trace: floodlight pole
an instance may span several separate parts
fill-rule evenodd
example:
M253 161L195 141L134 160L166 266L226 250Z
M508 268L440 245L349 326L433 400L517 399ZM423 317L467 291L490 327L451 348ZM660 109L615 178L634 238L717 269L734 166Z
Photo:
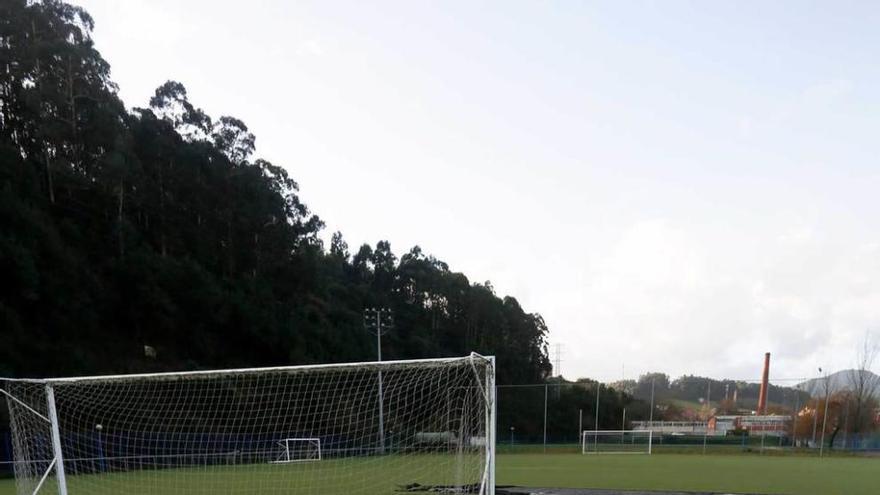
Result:
M390 308L368 308L364 310L364 325L367 330L376 333L377 355L377 361L382 362L381 345L381 336L393 327L393 317ZM383 400L383 383L381 369L378 372L378 421L379 445L378 452L384 455L385 441Z
M601 384L597 379L596 386L597 390L596 391L596 411L595 415L594 438L594 447L597 451L598 448L597 443L598 438L599 422L599 400Z
M829 402L829 387L827 371L824 374L825 396L825 403L823 417L823 421L820 444L820 459L823 455L824 447L825 432L827 423L828 408ZM822 372L821 367L818 371Z
M712 414L711 413L711 405L710 401L711 387L711 379L707 379L707 392L706 399L707 411L708 413L707 415L706 428L704 433L703 446L702 452L705 456L706 452L708 433L708 426L709 420L708 415Z
M579 409L579 420L577 438L580 439L583 433L583 409Z
M385 442L384 427L383 394L383 383L381 369L378 372L378 408L379 434L380 440L379 453L383 455ZM382 362L381 351L381 337L382 333L381 328L380 312L376 312L377 328L376 334L377 340L377 361Z
M544 385L544 413L543 436L543 452L546 453L547 443L547 415L548 393L548 385L546 382Z
M653 429L653 421L654 405L655 383L655 378L652 378L651 387L650 407L649 416L649 429Z
M812 448L815 448L816 444L817 425L818 415L818 402L816 398L813 410L813 416L814 418L812 432L812 438L811 440L812 444Z
M797 447L797 420L799 413L799 399L800 383L795 386L796 390L795 395L795 407L793 416L792 429L792 447L795 448Z

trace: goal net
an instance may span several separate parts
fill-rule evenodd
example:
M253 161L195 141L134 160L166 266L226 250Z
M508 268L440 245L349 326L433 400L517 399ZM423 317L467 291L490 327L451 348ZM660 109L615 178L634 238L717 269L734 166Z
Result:
M280 447L278 457L274 462L281 463L317 461L321 460L321 447L320 438L290 438L277 442Z
M648 430L588 430L582 432L582 454L650 454L652 450L652 431Z
M0 379L0 392L8 405L14 457L17 494L268 494L387 494L409 491L493 495L494 491L494 429L495 413L494 360L474 354L460 358L93 377L50 379Z

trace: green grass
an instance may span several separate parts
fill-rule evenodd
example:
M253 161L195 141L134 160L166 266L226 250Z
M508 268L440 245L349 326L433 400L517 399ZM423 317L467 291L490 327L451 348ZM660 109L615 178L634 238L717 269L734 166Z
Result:
M797 456L660 454L656 455L609 455L585 456L574 454L525 454L498 457L497 484L549 487L700 491L771 494L814 495L875 495L880 492L880 459L852 457L821 458Z
M651 456L633 455L584 456L577 454L535 454L500 454L497 464L497 484L550 487L665 490L804 495L875 495L880 492L880 459L857 457L835 457L820 459L813 457L793 456L661 454ZM72 476L69 481L70 495L88 494L207 493L268 494L280 493L363 494L393 493L398 484L414 480L425 484L449 482L449 473L442 469L444 457L418 456L395 461L394 457L353 459L289 465L257 465L179 470L161 470L108 474L97 476ZM14 495L14 485L11 480L0 480L0 495ZM54 494L54 487L50 485L40 493ZM317 491L304 491L306 487L321 488Z
M206 466L194 468L142 470L122 472L66 476L69 495L106 495L201 494L273 495L318 494L325 495L392 494L402 485L412 483L427 485L455 484L457 479L476 481L480 478L479 461L457 463L454 456L422 454L423 455L362 457L302 463L280 464L252 464L233 466ZM56 479L51 476L40 490L40 495L57 495ZM11 495L16 492L13 480L0 480L0 495Z

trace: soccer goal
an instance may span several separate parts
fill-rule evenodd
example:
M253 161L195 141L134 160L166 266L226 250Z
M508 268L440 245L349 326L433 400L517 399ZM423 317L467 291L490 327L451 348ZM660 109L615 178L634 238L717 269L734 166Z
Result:
M287 438L277 442L280 448L278 458L272 463L287 463L296 462L321 461L321 442L320 438Z
M458 358L149 374L46 379L0 379L0 395L6 399L11 426L17 494L225 494L393 494L402 490L494 495L495 359L474 354ZM426 432L442 432L443 441L426 441Z
M582 454L652 454L652 430L588 430L582 432Z

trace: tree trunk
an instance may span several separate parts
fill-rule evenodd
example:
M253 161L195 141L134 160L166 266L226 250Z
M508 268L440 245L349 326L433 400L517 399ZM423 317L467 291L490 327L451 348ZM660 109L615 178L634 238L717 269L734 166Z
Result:
M69 109L70 129L71 134L70 136L71 162L74 167L78 168L82 171L83 164L81 158L83 154L79 151L83 148L78 141L77 137L76 112L76 101L74 95L72 63L70 55L67 55L67 72L66 76L67 84L67 97Z
M196 171L197 175L197 183L201 191L203 184L202 178L201 169L198 167ZM199 228L202 224L202 218L201 213L197 213L196 223ZM201 201L198 201L199 207L201 207Z
M162 170L161 162L158 167L159 181L159 208L160 248L160 252L163 259L167 256L166 231L165 208L165 201L164 178ZM173 160L169 163L171 163L170 167L173 167Z
M124 179L120 179L120 182L118 196L118 209L117 213L118 233L118 245L120 258L124 258L125 251L123 227L124 205Z
M47 180L47 184L49 200L51 204L55 204L54 184L52 172L51 163L48 150L44 149L44 155L45 169Z
M833 431L829 439L828 447L829 451L833 449L834 441L836 437L840 430L840 426L837 426Z
M235 270L235 261L233 239L233 222L232 220L233 214L230 209L227 219L227 261L228 267L227 267L229 276L232 277Z
M71 142L75 143L76 141L77 130L76 123L76 108L75 103L73 83L72 64L70 55L67 56L67 80L68 104L70 108Z
M49 153L46 142L40 144L43 147L45 171L46 175L49 200L51 204L55 204L54 183L52 172L51 162ZM41 91L42 87L41 80L41 66L38 54L35 57L34 85L36 86L38 96L41 96ZM31 22L32 34L34 42L34 46L38 46L39 40L33 19ZM38 116L42 117L42 104L41 100L38 104ZM42 136L39 137L42 141Z
M861 428L862 412L862 398L858 396L855 399L855 410L853 416L854 419L851 431L856 434L860 433Z
M252 278L257 278L258 270L260 262L260 252L259 237L259 233L254 233L254 251L255 255L254 264L252 271Z
M233 188L231 183L232 179L232 173L231 169L226 175L225 180L226 199L228 208L226 217L227 229L227 256L228 272L231 278L234 274L236 270L234 240L234 227L235 207L232 201L233 197Z

